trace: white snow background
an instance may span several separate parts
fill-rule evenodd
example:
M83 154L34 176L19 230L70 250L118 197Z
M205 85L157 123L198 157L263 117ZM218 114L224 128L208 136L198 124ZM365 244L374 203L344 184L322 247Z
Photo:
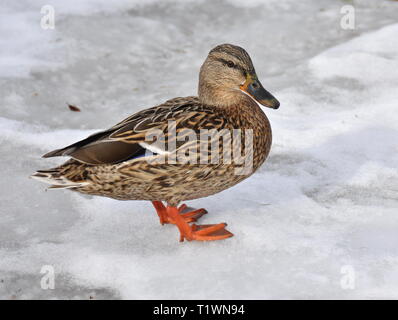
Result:
M221 299L398 298L398 2L385 0L360 0L190 1L22 1L2 0L0 6L0 299L102 298L163 299ZM45 191L46 186L28 178L36 169L50 168L66 159L40 159L42 154L85 137L93 131L108 127L137 111L174 97L196 94L199 67L212 47L225 42L241 45L250 53L261 82L282 102L279 110L265 110L272 124L274 141L269 159L255 175L233 188L211 197L188 202L191 207L205 207L209 212L199 223L227 222L235 237L219 242L179 242L176 226L161 226L150 202L120 201L97 197L90 199L69 191ZM356 25L354 31L340 28L341 7L348 4L356 8ZM55 30L43 30L40 26L42 5L53 5L55 9ZM55 290L43 290L40 286L42 265L52 265L55 269ZM346 264L355 271L355 289L346 289L341 283ZM70 112L66 102L81 107L82 113Z

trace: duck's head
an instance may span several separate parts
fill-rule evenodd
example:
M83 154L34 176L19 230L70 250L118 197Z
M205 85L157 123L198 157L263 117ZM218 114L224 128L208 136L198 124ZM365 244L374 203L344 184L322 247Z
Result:
M270 108L277 109L280 104L277 99L264 88L258 79L250 57L246 51L241 47L229 44L222 44L212 49L208 55L200 70L199 83L199 99L204 103L212 105L227 106L236 103L236 101L243 98L243 95L248 95L257 102L262 105Z

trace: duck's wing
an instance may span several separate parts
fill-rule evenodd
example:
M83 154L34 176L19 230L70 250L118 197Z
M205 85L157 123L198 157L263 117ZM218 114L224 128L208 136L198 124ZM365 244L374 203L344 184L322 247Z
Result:
M203 106L199 101L197 97L174 98L158 106L141 111L129 117L107 130L96 133L84 139L64 148L55 150L44 155L43 157L69 156L83 163L96 165L101 164L114 164L145 155L148 150L155 153L160 153L163 151L146 141L146 135L156 129L167 133L169 121L175 121L176 130L180 130L184 128L194 129L197 133L201 128L213 128L222 127L225 121L223 117L214 113L212 109Z

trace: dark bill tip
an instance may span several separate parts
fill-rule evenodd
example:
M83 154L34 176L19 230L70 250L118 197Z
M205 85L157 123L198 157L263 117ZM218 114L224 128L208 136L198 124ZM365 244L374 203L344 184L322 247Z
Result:
M273 98L274 99L258 100L257 100L259 103L265 106L270 108L277 109L280 107L280 103L277 99Z

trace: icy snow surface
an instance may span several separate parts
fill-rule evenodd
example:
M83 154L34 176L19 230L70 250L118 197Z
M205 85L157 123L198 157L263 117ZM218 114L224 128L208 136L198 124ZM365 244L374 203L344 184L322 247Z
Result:
M55 30L41 30L40 25L42 1L3 1L0 5L0 162L1 185L0 201L0 297L6 299L41 298L131 298L135 299L194 298L278 299L283 298L398 298L398 2L385 0L339 1L316 0L240 1L105 1L45 1L56 8ZM73 142L97 130L112 125L130 114L173 97L195 94L199 68L211 47L226 42L242 45L251 54L257 72L265 87L281 101L280 110L266 110L273 128L274 141L269 160L255 175L232 189L208 198L189 202L192 207L206 207L210 212L200 223L227 222L235 237L224 241L205 243L179 242L175 226L160 226L150 202L124 202L99 197L88 199L69 191L45 191L45 185L27 178L35 169L51 167L64 159L39 159L43 153ZM341 6L353 3L356 9L356 30L340 29ZM42 265L52 265L55 269L55 290L40 289ZM355 271L355 288L347 291L340 285L346 264ZM77 105L83 112L71 112L65 103Z

